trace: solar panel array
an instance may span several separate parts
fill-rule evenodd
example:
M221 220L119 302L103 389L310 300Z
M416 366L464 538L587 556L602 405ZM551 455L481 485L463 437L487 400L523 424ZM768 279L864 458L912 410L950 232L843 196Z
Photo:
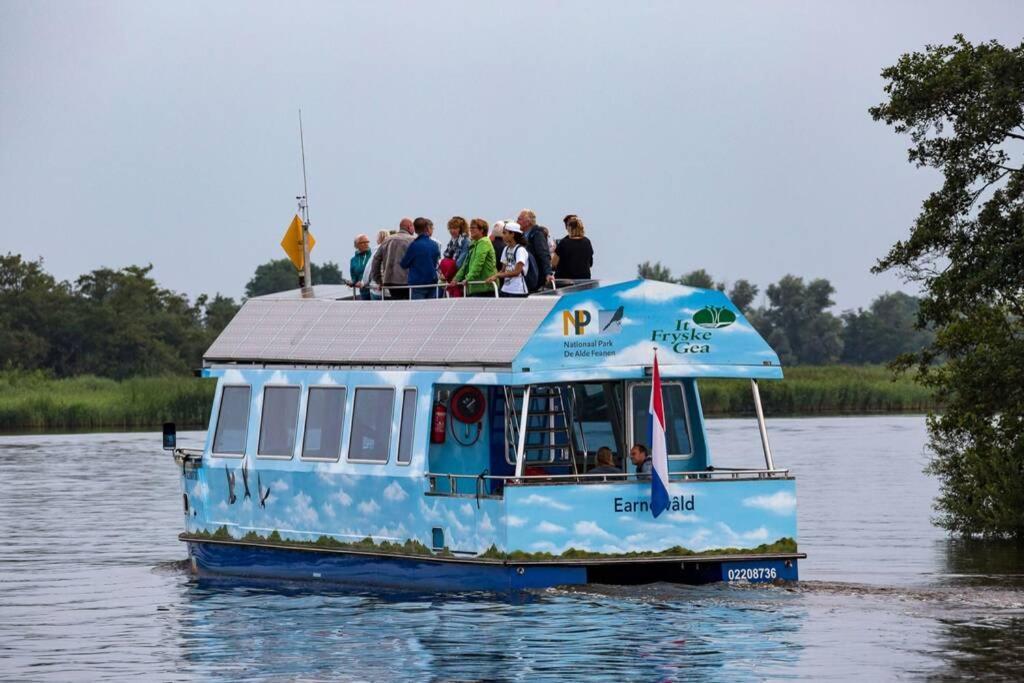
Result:
M373 365L509 365L556 303L556 297L532 297L523 299L461 298L415 301L337 301L321 299L250 299L205 353L205 363L228 362Z

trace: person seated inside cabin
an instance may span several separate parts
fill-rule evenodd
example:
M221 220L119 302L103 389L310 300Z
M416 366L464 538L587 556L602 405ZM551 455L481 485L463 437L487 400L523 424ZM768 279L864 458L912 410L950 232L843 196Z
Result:
M622 470L616 467L614 463L614 457L613 453L609 447L603 446L598 449L595 460L597 465L589 471L589 474L622 474Z
M413 224L417 237L408 247L399 265L408 271L408 284L410 288L410 298L414 300L437 298L437 288L422 285L436 285L438 281L437 269L440 258L440 248L430 237L433 225L432 221L423 217L417 217Z
M638 479L650 479L653 466L653 462L648 448L643 444L637 443L630 449L630 458L636 469L636 474Z

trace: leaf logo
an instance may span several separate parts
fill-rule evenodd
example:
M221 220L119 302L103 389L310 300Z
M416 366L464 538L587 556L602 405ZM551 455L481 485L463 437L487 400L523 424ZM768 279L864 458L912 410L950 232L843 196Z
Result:
M727 308L723 307L706 306L706 307L696 312L693 316L693 322L701 327L713 329L726 327L732 324L736 321L736 314Z

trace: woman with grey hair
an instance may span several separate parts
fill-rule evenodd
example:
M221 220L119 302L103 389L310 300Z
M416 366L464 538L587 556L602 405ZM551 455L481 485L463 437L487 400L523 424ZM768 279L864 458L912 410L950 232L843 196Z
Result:
M353 285L358 291L358 297L363 300L370 300L370 291L367 280L368 278L367 267L370 261L371 253L369 236L365 234L358 234L354 240L355 253L350 260L350 274Z
M503 234L506 223L511 221L500 220L495 222L490 231L490 237L495 254L496 262L500 263L504 246Z
M382 295L379 283L372 279L372 268L364 272L365 283L367 287L368 293L368 298L372 300L378 300L382 299ZM387 229L380 229L376 234L376 244L378 248L392 233Z

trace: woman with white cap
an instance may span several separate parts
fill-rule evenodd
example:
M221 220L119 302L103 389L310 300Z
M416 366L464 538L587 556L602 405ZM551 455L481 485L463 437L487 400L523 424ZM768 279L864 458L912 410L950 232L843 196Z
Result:
M525 277L529 267L529 257L526 247L526 242L519 224L515 222L509 221L504 223L502 236L505 246L501 259L499 272L487 279L489 283L498 280L504 281L499 292L501 297L526 297L528 293Z

